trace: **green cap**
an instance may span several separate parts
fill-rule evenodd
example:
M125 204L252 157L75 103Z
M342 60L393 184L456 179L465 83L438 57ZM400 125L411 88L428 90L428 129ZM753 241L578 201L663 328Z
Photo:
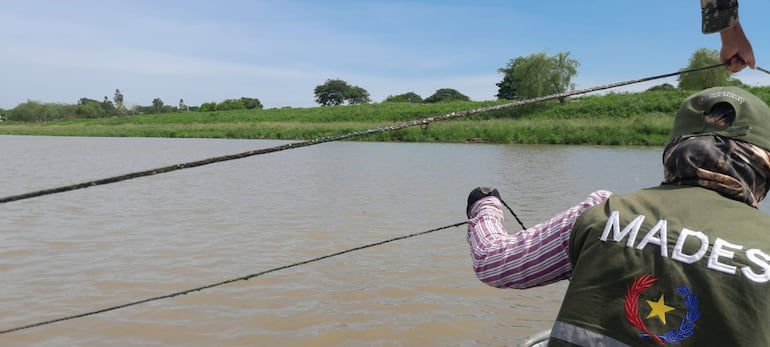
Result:
M670 136L669 142L679 137L684 137L704 135L718 135L750 143L770 151L770 107L763 101L754 95L738 87L715 87L704 90L685 99L675 117L674 123ZM715 122L713 117L707 117L713 106L719 103L729 103L735 111L735 118L731 125L723 122Z

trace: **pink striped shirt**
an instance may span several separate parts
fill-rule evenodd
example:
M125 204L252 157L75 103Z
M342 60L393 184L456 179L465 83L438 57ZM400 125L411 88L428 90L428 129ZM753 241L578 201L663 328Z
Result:
M480 281L494 287L523 289L544 285L570 278L572 271L568 250L572 228L576 220L586 209L604 202L612 193L608 191L600 190L590 194L584 201L556 215L547 221L513 234L508 234L503 225L503 211L501 201L494 197L487 197L478 201L472 206L471 213L472 218L468 220L468 229L467 240L470 246L473 268Z

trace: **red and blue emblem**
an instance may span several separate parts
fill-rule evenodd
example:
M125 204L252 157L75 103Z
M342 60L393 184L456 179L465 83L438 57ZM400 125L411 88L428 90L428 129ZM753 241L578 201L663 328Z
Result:
M625 312L627 321L635 327L639 329L644 333L639 336L645 338L651 338L661 345L668 343L674 344L685 340L694 334L695 327L695 323L700 317L700 313L698 309L699 301L698 297L694 295L686 285L680 285L677 289L677 293L683 297L687 311L678 328L667 331L663 334L657 335L649 331L639 314L639 309L638 304L640 295L655 284L659 280L648 273L635 280L632 285L627 291L625 297ZM665 313L674 310L674 308L665 304L665 299L662 294L657 301L647 300L651 310L647 318L659 318L665 325L666 321Z

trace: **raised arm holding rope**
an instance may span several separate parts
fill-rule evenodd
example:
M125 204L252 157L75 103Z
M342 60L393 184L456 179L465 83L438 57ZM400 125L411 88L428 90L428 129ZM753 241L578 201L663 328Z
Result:
M702 30L704 34L709 34L719 32L722 45L720 52L720 59L722 63L730 62L726 69L732 72L737 72L748 66L755 70L755 59L752 46L746 36L739 21L738 8L738 0L701 0L702 20Z

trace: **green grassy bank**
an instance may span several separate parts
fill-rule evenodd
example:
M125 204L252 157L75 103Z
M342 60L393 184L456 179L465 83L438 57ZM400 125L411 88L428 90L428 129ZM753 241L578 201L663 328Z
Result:
M380 133L351 139L365 141L440 142L451 143L477 142L492 143L628 145L663 145L667 139L674 115L681 101L693 92L676 90L636 93L623 93L569 98L565 104L554 101L479 114L456 120L435 122L426 127L418 126L400 130ZM103 119L76 119L37 123L0 122L0 134L70 136L143 137L271 139L306 140L397 124L407 121L505 103L489 102L472 102L428 104L389 103L333 107L291 108L203 113L199 112L141 115ZM770 100L770 87L748 88L765 101Z

